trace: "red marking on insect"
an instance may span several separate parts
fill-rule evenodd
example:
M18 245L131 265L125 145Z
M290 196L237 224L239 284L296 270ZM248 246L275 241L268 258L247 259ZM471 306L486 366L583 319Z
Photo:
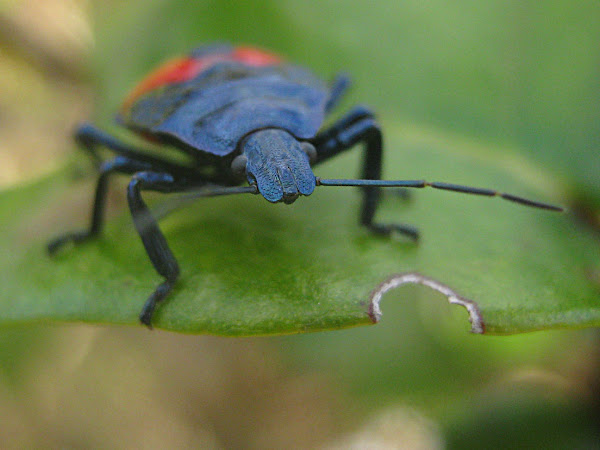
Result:
M203 71L218 63L229 61L240 62L250 66L261 66L276 65L282 61L277 55L251 47L244 46L240 46L227 53L222 53L210 54L200 58L181 57L168 61L147 76L132 90L123 103L122 110L125 111L138 99L144 94L165 85L184 82L192 79Z
M275 54L271 53L251 47L241 46L235 49L230 55L232 60L242 62L252 66L264 66L277 64L281 62L281 58Z
M140 97L144 94L159 87L164 85L182 82L186 81L192 78L202 71L205 66L205 62L201 59L196 59L184 57L170 60L152 72L135 87L126 98L123 104L123 109L126 109Z

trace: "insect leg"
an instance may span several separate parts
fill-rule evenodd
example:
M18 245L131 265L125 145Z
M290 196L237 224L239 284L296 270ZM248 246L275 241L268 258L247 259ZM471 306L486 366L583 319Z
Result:
M101 163L101 159L96 150L98 146L102 146L120 155L130 159L150 164L153 169L176 174L184 174L191 173L191 169L181 165L153 155L151 155L147 152L121 141L108 133L103 131L91 124L85 123L78 127L75 133L75 139L91 156L96 162Z
M160 230L156 221L141 196L141 190L147 190L165 192L174 192L182 189L177 184L173 176L168 173L148 172L139 172L134 175L127 188L127 197L134 224L149 257L156 271L166 279L160 284L146 302L140 315L140 321L150 327L152 315L157 303L163 300L171 289L179 274L179 266L167 243L166 239Z
M315 137L314 142L317 152L316 165L338 154L351 148L359 142L365 142L365 152L362 167L362 179L381 180L383 148L381 131L379 126L368 109L359 107L354 110L330 128ZM381 194L380 188L375 186L363 186L364 197L360 217L360 222L374 232L378 234L387 235L396 232L403 234L414 240L418 240L418 230L412 226L401 224L383 224L374 222L374 218Z
M139 171L153 168L150 164L131 159L121 156L105 162L100 166L100 173L97 184L94 203L92 211L91 223L88 229L67 233L56 238L50 242L47 247L49 254L53 254L66 243L70 242L79 243L89 239L99 234L103 226L104 208L106 201L106 196L109 176L114 173L132 174Z
M373 118L374 114L366 107L362 106L357 106L336 122L327 129L322 131L314 138L311 141L317 150L317 159L315 164L325 161L350 148L342 146L336 137L342 133L356 122L366 118Z
M141 191L156 191L164 193L172 193L190 190L198 186L197 182L190 182L178 179L171 174L149 171L135 173L127 189L127 197L134 224L149 257L156 271L166 280L159 285L154 292L147 300L139 316L141 322L152 329L152 316L157 305L168 295L179 275L179 266L165 238L158 225L157 221L141 197ZM237 186L231 187L213 186L205 188L202 192L202 197L244 193L255 193L255 190L241 189Z
M335 108L343 96L347 91L350 86L351 82L350 77L343 73L339 73L341 74L337 74L331 85L330 91L330 95L325 107L326 112L328 112Z

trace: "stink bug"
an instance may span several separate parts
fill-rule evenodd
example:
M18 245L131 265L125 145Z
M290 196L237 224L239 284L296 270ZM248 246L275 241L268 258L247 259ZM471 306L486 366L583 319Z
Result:
M274 54L253 48L219 44L196 48L187 56L170 61L150 74L126 98L117 118L118 122L144 138L176 148L190 157L191 163L177 163L122 142L89 124L80 126L74 138L97 160L96 146L104 146L118 156L101 163L90 227L85 230L62 235L47 245L51 255L67 242L78 243L97 236L102 228L108 178L114 173L133 175L127 189L127 197L134 224L155 270L165 279L143 305L139 321L151 328L155 306L166 297L179 276L179 266L153 216L141 196L142 191L181 192L202 188L201 196L210 196L249 193L262 195L268 202L292 204L299 196L309 196L317 186L360 186L364 192L359 222L374 233L386 235L397 232L417 240L418 230L407 225L374 222L381 187L421 188L428 187L485 196L496 196L532 207L561 211L559 207L487 189L420 180L381 181L382 159L382 133L373 113L365 107L356 107L331 126L322 130L323 121L348 88L349 80L340 74L329 85L304 68L286 63ZM356 180L315 178L312 168L359 143L365 144L362 179ZM239 186L245 179L249 186Z

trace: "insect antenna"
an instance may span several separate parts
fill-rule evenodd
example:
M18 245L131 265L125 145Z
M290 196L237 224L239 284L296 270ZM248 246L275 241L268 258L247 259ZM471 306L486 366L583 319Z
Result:
M491 189L473 187L442 182L430 182L423 180L377 180L355 179L323 179L317 177L317 186L346 186L369 187L390 187L413 188L423 188L430 187L438 189L468 194L492 197L500 197L506 200L527 206L551 211L564 212L564 208L559 206L532 200L506 193L504 193Z
M193 189L157 205L153 210L153 216L157 219L162 219L174 211L200 198L220 196L242 194L258 194L258 189L255 185L245 186L227 187L208 185Z

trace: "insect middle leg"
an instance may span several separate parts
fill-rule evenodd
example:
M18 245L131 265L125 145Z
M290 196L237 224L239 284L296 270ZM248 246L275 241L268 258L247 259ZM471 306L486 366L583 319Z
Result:
M361 142L365 143L365 151L362 166L362 179L381 180L383 150L382 135L380 127L369 110L363 107L357 107L329 128L318 135L313 140L317 153L316 165L331 158ZM397 232L405 235L414 240L418 239L418 230L410 225L400 224L384 224L374 222L374 218L381 195L381 188L368 186L363 188L364 196L360 216L360 222L374 232L378 234L387 235Z
M77 244L92 238L98 235L103 227L104 215L109 176L114 173L131 174L139 171L152 169L150 164L142 162L118 155L114 159L106 161L100 166L100 174L97 182L95 196L89 228L77 231L65 233L49 242L47 248L49 253L52 255L64 245L69 242Z
M90 225L88 229L67 233L52 240L48 245L48 253L53 254L68 242L79 243L94 237L100 233L103 225L107 188L110 175L114 173L131 174L141 171L150 170L173 173L180 176L197 177L193 169L156 157L125 143L90 124L83 124L75 131L75 139L91 156L99 165L99 175ZM102 162L96 150L99 146L104 147L118 154L114 159Z

